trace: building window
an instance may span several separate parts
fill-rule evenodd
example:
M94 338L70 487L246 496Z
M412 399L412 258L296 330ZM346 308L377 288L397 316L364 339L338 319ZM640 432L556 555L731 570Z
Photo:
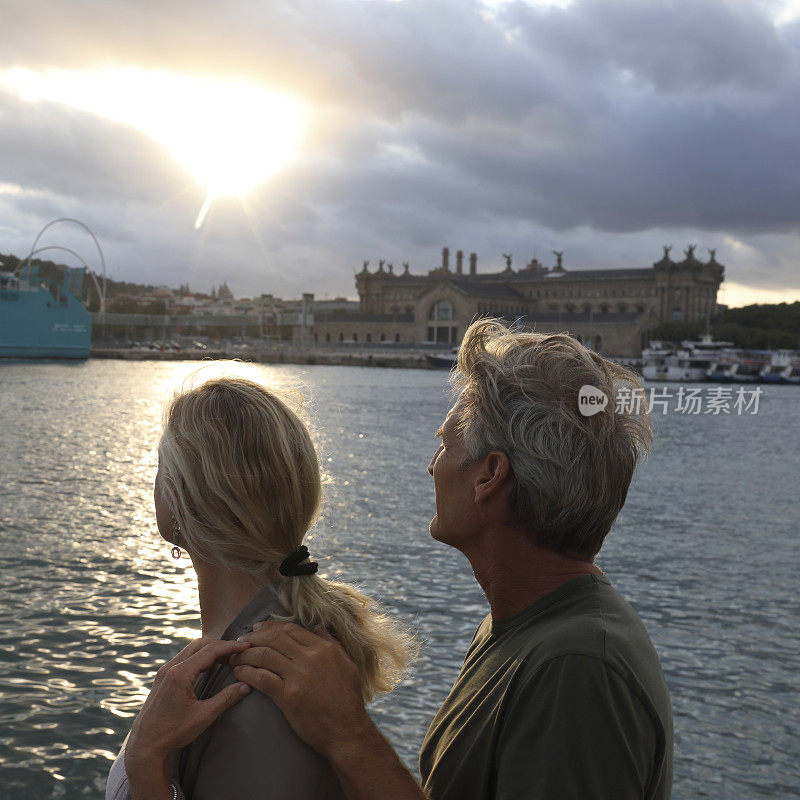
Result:
M602 340L600 335L597 335L595 341L595 348L593 348L597 351L600 351L602 346Z
M429 321L442 322L456 319L455 311L452 304L449 300L444 299L437 302L431 307L429 314Z
M386 335L385 333L381 333L380 336L380 341L383 342L386 340Z
M450 300L444 299L434 303L429 312L428 341L445 344L448 343L455 343L457 340L457 328L451 325L451 322L456 320L455 310Z
M371 333L367 333L366 336L366 342L368 342L368 343L372 341L372 337Z
M672 319L675 320L680 320L682 317L682 309L679 307L674 307L672 311Z
M400 335L401 334L397 333L395 335L395 342L400 342Z
M352 340L353 338L353 342L357 342L358 340L358 335L355 331L353 334Z
M331 341L331 335L329 331L326 335L325 341L328 343Z
M340 333L338 338L339 340L339 342L343 342L344 338L344 337L343 333Z

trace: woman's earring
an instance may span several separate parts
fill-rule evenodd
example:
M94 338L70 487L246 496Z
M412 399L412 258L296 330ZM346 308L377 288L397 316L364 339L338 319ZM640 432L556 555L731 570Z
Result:
M181 558L181 551L178 545L179 542L180 527L173 514L171 517L172 523L172 532L174 544L171 550L172 557L177 560Z

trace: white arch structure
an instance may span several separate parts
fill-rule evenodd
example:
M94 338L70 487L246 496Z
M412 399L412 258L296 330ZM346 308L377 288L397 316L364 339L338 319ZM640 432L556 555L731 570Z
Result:
M104 308L104 302L105 298L104 293L100 286L96 276L83 258L75 251L67 247L56 245L50 245L31 251L28 258L30 258L42 252L50 250L57 250L69 253L76 257L84 266L94 282L100 302L101 312Z
M21 272L23 268L29 265L30 260L34 253L48 248L35 249L41 237L49 227L60 222L68 222L76 224L83 228L92 238L95 244L99 254L102 267L103 277L103 281L102 292L99 292L100 296L100 313L103 314L105 310L106 282L107 275L105 262L103 253L98 240L93 231L84 223L79 220L72 218L58 218L49 222L40 230L35 239L30 252L22 265L18 268L17 272ZM67 248L59 248L74 254L88 267L83 259L75 253ZM97 280L93 273L89 270L92 275L97 285Z

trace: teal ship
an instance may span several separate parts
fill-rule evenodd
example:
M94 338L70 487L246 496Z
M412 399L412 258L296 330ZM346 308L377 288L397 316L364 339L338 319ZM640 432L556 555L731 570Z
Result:
M85 359L90 355L91 318L82 301L86 269L65 267L60 281L40 278L38 265L29 264L18 274L0 270L0 358L33 359Z

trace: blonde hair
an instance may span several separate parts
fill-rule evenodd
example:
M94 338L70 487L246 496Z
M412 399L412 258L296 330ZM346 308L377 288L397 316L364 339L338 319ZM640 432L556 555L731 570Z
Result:
M634 372L595 353L568 335L513 331L497 319L484 319L473 323L466 331L451 380L454 390L460 392L459 427L468 456L461 466L465 467L497 449L509 457L514 483L509 499L509 522L527 529L535 542L551 550L591 557L597 553L623 505L635 468L652 443L652 425L645 408L634 414L615 408L615 400L623 387L632 392L643 389ZM579 391L586 383L601 390L608 399L606 408L590 417L579 413Z
M251 574L264 583L277 576L277 565L300 546L306 533L319 516L322 483L316 450L306 425L276 394L249 380L223 377L176 395L165 411L164 430L159 446L164 496L193 555ZM336 637L359 669L365 703L378 694L389 692L400 681L416 651L415 639L383 610L377 602L349 584L328 581L315 574L278 579L277 595L289 615L287 619L312 630L322 626Z

